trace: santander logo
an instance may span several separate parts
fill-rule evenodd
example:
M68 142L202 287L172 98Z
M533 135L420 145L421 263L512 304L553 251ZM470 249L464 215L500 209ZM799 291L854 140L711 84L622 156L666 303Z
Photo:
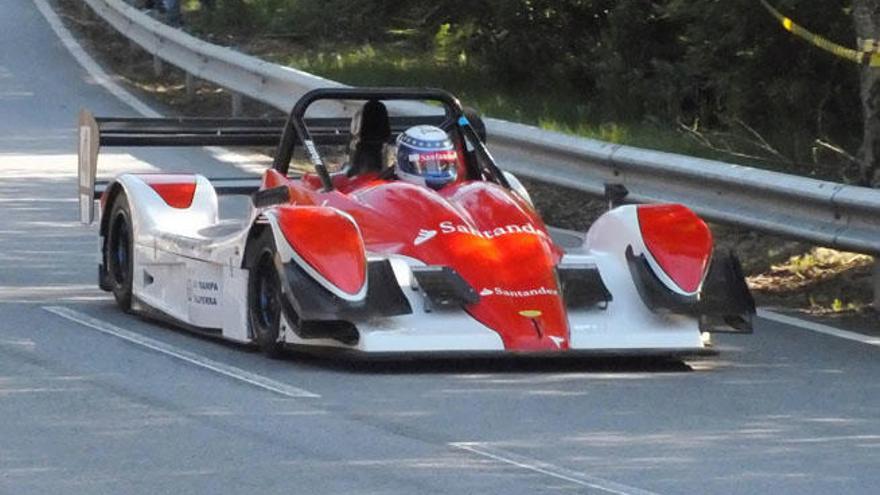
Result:
M499 296L517 298L523 298L546 295L557 296L559 295L558 290L542 287L534 289L520 290L509 290L498 287L493 288L484 288L478 294L483 297L492 296Z
M421 229L418 235L412 243L417 246L422 244L435 237L438 232L434 230Z
M462 224L456 224L451 221L444 221L439 224L439 230L421 229L412 243L417 246L426 242L440 234L445 235L456 233L470 235L486 239L492 239L512 234L527 234L541 236L546 235L530 223L520 225L516 224L511 224L482 231L470 226Z

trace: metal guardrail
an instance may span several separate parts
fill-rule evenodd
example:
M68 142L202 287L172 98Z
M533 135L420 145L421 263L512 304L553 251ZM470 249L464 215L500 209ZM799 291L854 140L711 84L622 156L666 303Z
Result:
M512 123L489 119L488 127L493 145L519 149L529 154L540 167L505 162L503 167L521 175L601 195L605 183L623 183L630 192L628 199L641 202L683 202L709 220L726 224L737 225L827 246L880 256L880 190L842 184L687 156L648 150L559 134Z
M600 197L606 183L623 183L631 193L628 199L643 202L683 202L709 220L746 227L827 246L880 256L880 191L686 156L624 146L547 131L530 126L486 118L489 135L502 167L524 177L574 188ZM120 0L84 0L101 18L143 49L193 75L287 112L298 97L307 91L318 87L341 86L338 82L272 63L203 41L156 21Z

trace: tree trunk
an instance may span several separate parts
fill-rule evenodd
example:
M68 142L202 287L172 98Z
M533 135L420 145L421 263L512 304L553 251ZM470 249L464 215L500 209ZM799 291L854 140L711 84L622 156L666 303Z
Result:
M862 146L860 152L862 184L873 187L880 187L880 68L873 68L865 64L861 69L861 98L863 110L864 133ZM862 40L880 40L880 0L853 0L853 17L857 35Z

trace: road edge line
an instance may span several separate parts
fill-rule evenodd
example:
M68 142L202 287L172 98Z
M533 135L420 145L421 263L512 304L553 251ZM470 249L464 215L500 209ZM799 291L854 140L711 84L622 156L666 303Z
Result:
M65 47L79 64L94 81L112 94L121 101L145 117L156 118L162 117L162 114L141 100L117 83L113 79L82 46L65 26L46 0L32 0L35 5Z
M659 495L657 493L592 476L586 475L541 461L516 454L491 446L484 442L449 442L449 446L456 449L461 450L503 463L596 490L615 495Z
M757 309L757 316L760 318L825 335L873 346L880 347L880 337L874 337L864 334L841 329L827 325L806 320L764 309Z
M61 42L74 59L97 84L102 87L123 103L127 105L144 117L151 118L163 118L165 115L146 103L114 80L88 52L83 47L64 24L46 0L32 0L37 8ZM237 164L249 162L243 155L224 147L206 146L205 150L217 160L229 164L245 172L254 173L252 169ZM234 155L239 157L236 162L232 162L218 158L223 154Z
M42 306L42 309L63 318L98 331L194 365L257 387L292 398L321 398L321 396L307 390L293 386L250 372L240 368L215 361L191 352L175 348L169 344L141 335L88 315L63 306Z

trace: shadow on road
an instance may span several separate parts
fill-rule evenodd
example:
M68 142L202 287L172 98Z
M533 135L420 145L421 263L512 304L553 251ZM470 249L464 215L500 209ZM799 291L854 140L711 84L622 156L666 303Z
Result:
M347 355L317 354L298 351L291 351L283 358L304 366L355 373L376 374L427 374L490 373L592 372L596 373L671 372L689 372L693 369L680 359L660 358L619 358L551 357L507 356L493 357L479 356L433 357L429 355L422 355L409 357L375 358Z

